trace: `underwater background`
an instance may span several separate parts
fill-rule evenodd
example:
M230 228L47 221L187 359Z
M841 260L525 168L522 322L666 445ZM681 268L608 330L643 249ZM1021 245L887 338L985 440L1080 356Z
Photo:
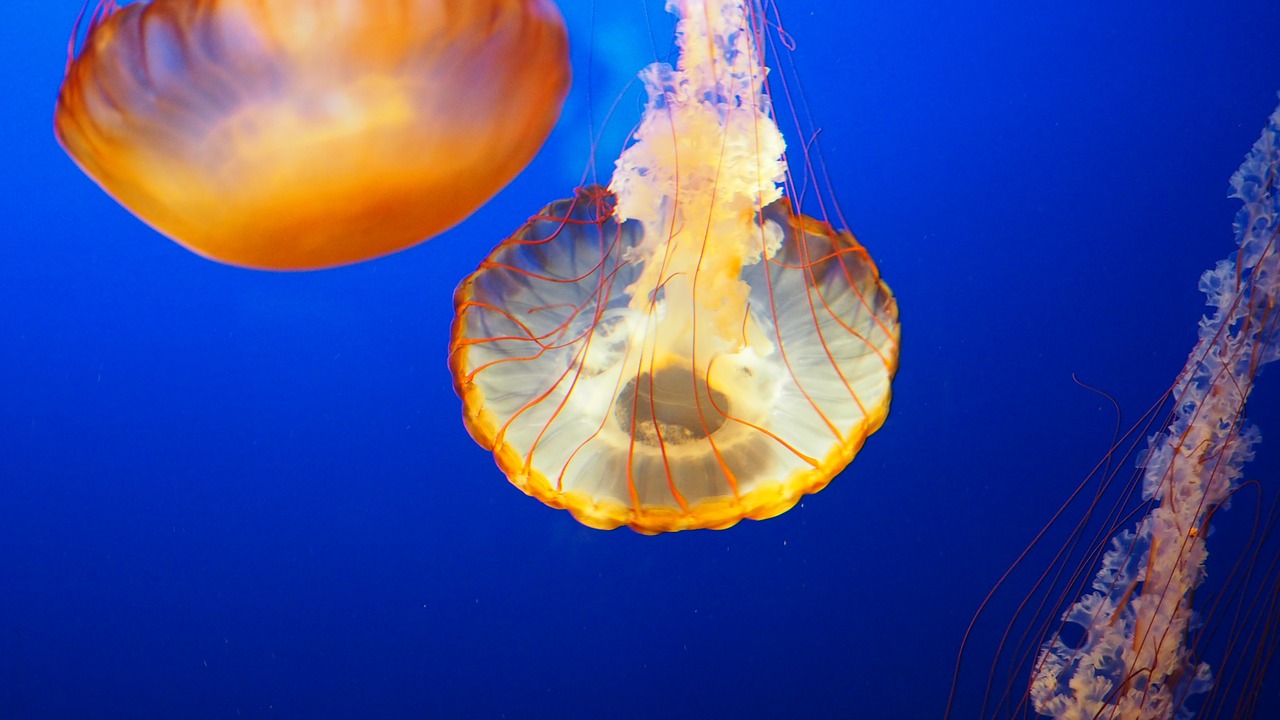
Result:
M1111 394L1132 422L1172 383L1192 346L1203 305L1197 277L1233 249L1227 182L1258 135L1280 91L1280 2L778 2L807 107L814 117L829 178L852 229L872 253L901 305L904 344L890 418L832 486L773 520L656 537L592 530L516 491L464 430L446 363L453 289L496 243L549 201L570 196L589 166L592 132L605 125L594 170L603 182L641 107L632 76L671 47L671 25L658 0L560 0L573 46L576 80L560 124L536 161L499 196L454 230L404 253L346 268L290 275L236 269L201 259L150 230L98 189L57 147L50 122L78 0L13 3L1 33L4 232L0 241L0 719L792 717L941 718L962 636L978 603L1114 441L1113 405L1072 378ZM1280 484L1280 381L1274 369L1261 375L1248 414L1262 429L1261 453L1245 472L1267 490L1218 515L1210 543L1210 579L1242 552L1257 510L1265 516ZM979 626L954 718L976 717L992 648L1022 594L1022 573ZM1257 718L1280 717L1280 673L1266 679Z

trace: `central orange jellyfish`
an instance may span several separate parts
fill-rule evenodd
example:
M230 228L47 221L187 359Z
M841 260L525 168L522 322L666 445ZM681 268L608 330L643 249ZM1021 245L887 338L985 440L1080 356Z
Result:
M69 62L54 118L57 137L71 157L114 198L156 229L202 256L245 267L288 270L323 268L373 258L413 245L456 224L495 194L533 158L557 118L570 81L565 28L552 0L150 0L126 5L106 0L94 10L83 50Z
M519 488L554 507L566 508L583 524L606 529L626 525L642 533L731 526L744 518L772 518L829 484L885 419L898 358L899 326L896 302L866 251L851 234L795 212L781 189L787 177L783 138L772 115L760 51L764 20L759 4L742 0L685 0L668 4L678 15L679 65L654 64L641 73L650 97L641 123L618 161L609 189L594 186L548 206L499 247L457 291L451 364L469 430Z

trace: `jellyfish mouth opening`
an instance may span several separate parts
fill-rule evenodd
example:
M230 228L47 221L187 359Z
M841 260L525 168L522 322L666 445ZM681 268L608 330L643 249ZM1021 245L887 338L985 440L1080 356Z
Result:
M630 380L614 400L614 414L619 426L642 444L653 446L688 443L703 440L724 426L729 400L727 396L707 384L705 379L684 368L668 367L652 372L644 372Z

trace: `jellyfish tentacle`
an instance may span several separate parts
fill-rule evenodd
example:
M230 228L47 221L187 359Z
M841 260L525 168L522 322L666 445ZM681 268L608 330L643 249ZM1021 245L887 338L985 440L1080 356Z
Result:
M1232 195L1244 203L1234 222L1238 250L1202 275L1200 286L1211 309L1201 320L1198 340L1171 391L1173 408L1167 428L1151 437L1140 463L1147 514L1112 538L1091 588L1064 612L1063 623L1083 629L1085 638L1077 647L1063 641L1059 632L1043 644L1036 662L1029 695L1036 712L1049 717L1181 718L1193 715L1190 699L1208 691L1215 681L1209 665L1198 658L1192 640L1195 592L1206 576L1206 526L1241 486L1244 464L1251 460L1261 433L1244 419L1245 406L1260 366L1280 358L1280 328L1274 310L1280 299L1280 193L1275 179L1280 171L1280 106L1231 181Z

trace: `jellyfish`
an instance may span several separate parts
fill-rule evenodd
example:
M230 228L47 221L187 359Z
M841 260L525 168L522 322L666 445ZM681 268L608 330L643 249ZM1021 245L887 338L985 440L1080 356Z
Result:
M1218 716L1231 704L1237 717L1253 717L1267 663L1280 647L1280 566L1260 556L1278 518L1274 515L1225 579L1211 612L1231 615L1227 642L1240 667L1219 678L1201 653L1206 639L1206 618L1194 600L1207 576L1209 535L1243 485L1245 463L1253 458L1262 433L1245 418L1245 407L1261 367L1280 358L1280 112L1278 108L1231 181L1232 195L1244 204L1235 218L1236 251L1200 277L1209 310L1200 321L1198 341L1167 396L1169 411L1162 430L1150 435L1138 457L1138 475L1122 495L1141 497L1141 508L1130 513L1124 504L1103 522L1102 538L1090 554L1097 568L1075 574L1054 570L1045 573L1019 609L1033 615L1065 605L1057 617L1042 621L1030 616L1024 631L1035 643L1030 652L1016 648L996 662L1030 666L1029 684L1023 675L1020 694L1013 679L1001 690L998 679L987 687L987 707L1000 709L983 717L1048 717L1060 719L1157 720ZM1081 525L1068 542L1087 545ZM1001 643L1021 644L1011 630Z
M1235 222L1239 250L1203 275L1199 284L1211 309L1200 322L1199 339L1172 390L1173 412L1166 430L1151 437L1143 462L1143 498L1150 503L1147 515L1112 539L1090 588L1064 614L1063 621L1084 631L1082 642L1064 642L1059 632L1046 642L1034 667L1030 696L1036 712L1053 718L1191 718L1191 699L1213 686L1210 665L1196 658L1189 640L1196 621L1192 598L1205 577L1208 531L1218 509L1228 504L1259 441L1260 431L1244 419L1245 405L1260 367L1280 356L1280 114L1279 107L1231 182L1233 196L1244 202Z
M564 24L552 0L145 0L130 4L101 0L91 16L83 48L76 54L74 36L55 112L55 135L72 159L112 197L158 231L200 255L232 265L273 270L317 269L362 261L409 247L458 223L505 186L534 156L558 117L570 77Z
M788 179L784 139L774 118L762 57L765 20L760 4L744 0L683 0L666 4L677 17L678 64L653 63L639 75L649 95L641 121L619 159L608 187L590 185L548 205L494 251L458 289L450 361L468 429L518 488L594 528L628 527L645 534L700 528L723 529L743 520L775 517L830 483L885 420L898 359L900 329L896 302L868 253L852 234L800 213L783 191Z

